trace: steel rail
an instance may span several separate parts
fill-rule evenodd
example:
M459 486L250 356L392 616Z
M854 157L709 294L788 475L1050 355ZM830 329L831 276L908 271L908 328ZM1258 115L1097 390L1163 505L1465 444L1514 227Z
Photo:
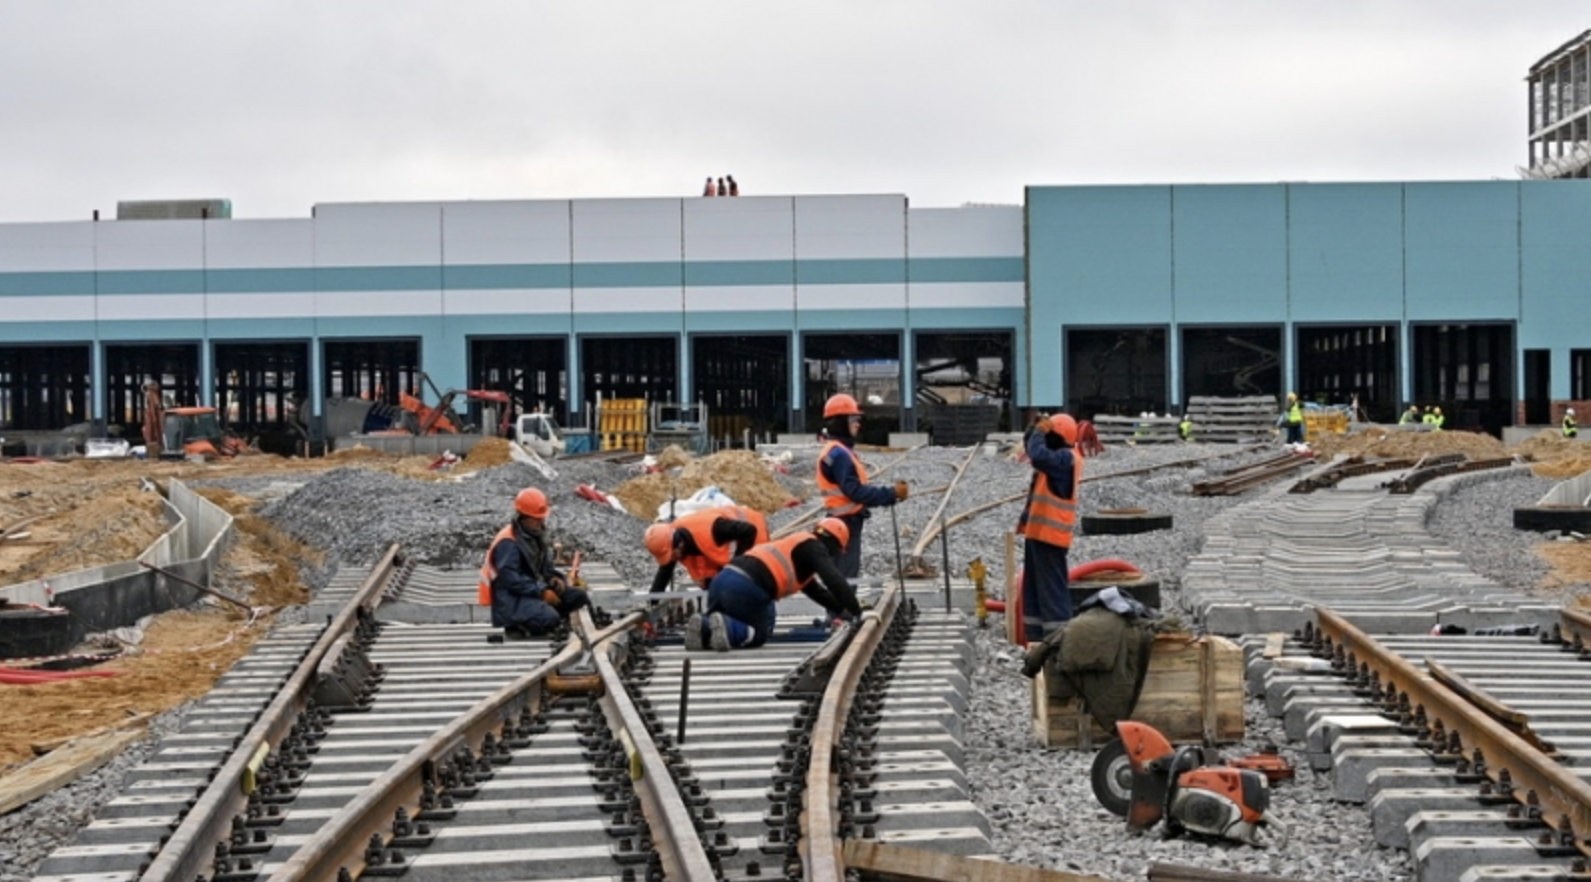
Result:
M1578 653L1591 652L1591 614L1565 606L1560 611L1560 633L1562 640Z
M1399 708L1406 708L1413 721L1430 727L1430 733L1443 732L1449 754L1461 754L1475 772L1482 773L1522 805L1539 804L1541 819L1583 854L1591 854L1591 785L1505 726L1340 616L1326 609L1317 610L1319 627L1334 656L1340 651L1351 673L1366 669L1380 682L1385 698L1395 699Z
M310 880L337 880L345 869L351 878L359 878L367 867L367 854L373 842L381 842L387 849L395 838L392 824L401 809L411 820L422 816L421 800L427 784L440 785L435 777L439 766L463 747L478 755L488 735L495 737L524 710L539 711L550 693L549 678L592 646L598 646L645 620L645 612L634 612L599 632L594 629L587 609L576 611L575 637L545 662L484 698L407 753L370 783L269 877L269 882L306 882Z
M856 626L858 630L845 653L838 661L821 700L810 731L810 761L806 772L800 848L804 881L809 882L845 882L847 877L843 857L843 841L839 835L839 743L844 734L852 703L863 676L904 600L904 590L899 582L885 591L875 609L877 616L864 616Z
M141 876L142 882L186 882L208 876L219 845L230 841L233 819L246 813L249 794L245 781L252 776L254 759L275 750L310 703L317 683L317 670L333 648L358 624L360 612L371 612L402 563L400 546L393 544L374 567L370 575L336 615L241 741Z
M1310 460L1293 453L1284 453L1228 473L1223 477L1193 484L1190 492L1195 496L1232 495L1258 485L1272 481L1303 468Z

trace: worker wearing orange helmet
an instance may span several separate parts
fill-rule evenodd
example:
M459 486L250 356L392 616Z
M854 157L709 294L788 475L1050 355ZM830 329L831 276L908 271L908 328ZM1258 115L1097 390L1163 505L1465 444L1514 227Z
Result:
M894 505L908 497L909 487L905 481L896 481L893 486L869 486L867 471L854 449L862 418L862 411L854 398L846 394L835 394L824 405L824 427L828 440L820 451L816 473L816 481L828 516L843 520L850 532L850 540L837 563L840 573L853 580L860 574L862 528L871 508Z
M1078 493L1082 477L1083 456L1075 449L1078 427L1074 418L1061 412L1037 418L1025 437L1026 452L1033 471L1028 494L1016 531L1024 536L1022 596L1024 636L1032 644L1063 626L1073 615L1068 579L1068 553L1076 530Z
M571 586L566 576L554 568L551 547L546 537L545 528L550 506L545 494L535 487L519 491L514 501L515 518L497 533L488 549L480 573L477 603L491 607L493 627L503 627L506 638L521 639L548 634L557 628L570 614L589 603L589 596L584 590Z
M652 593L662 592L670 585L676 563L682 567L700 587L706 588L732 557L746 552L769 539L766 520L761 512L737 505L704 509L683 515L671 522L652 524L644 533L645 546L658 562L659 568L650 589Z
M761 647L769 638L776 622L776 602L801 591L835 616L859 616L862 612L853 588L836 566L836 559L850 541L854 541L846 524L838 518L826 518L810 531L804 531L759 545L732 559L710 583L705 614L693 615L686 624L684 637L687 649L723 651Z

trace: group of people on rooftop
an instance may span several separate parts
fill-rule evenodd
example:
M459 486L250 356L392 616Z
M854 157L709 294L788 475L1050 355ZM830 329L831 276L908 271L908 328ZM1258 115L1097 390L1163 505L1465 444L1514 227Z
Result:
M722 197L729 196L734 197L740 195L738 185L732 175L726 175L715 180L712 176L707 176L702 195L706 197Z

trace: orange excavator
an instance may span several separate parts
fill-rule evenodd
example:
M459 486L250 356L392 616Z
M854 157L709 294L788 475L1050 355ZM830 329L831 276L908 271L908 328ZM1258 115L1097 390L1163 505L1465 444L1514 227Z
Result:
M215 407L192 406L168 408L162 410L163 442L159 455L164 458L180 458L197 455L207 458L226 458L235 456L245 448L246 442L221 427Z
M512 423L511 400L506 392L491 390L456 389L440 392L427 374L419 373L420 380L437 396L437 403L434 407L427 404L418 396L400 392L399 406L414 417L416 435L458 434L465 430L455 421L459 418L452 408L460 395L469 400L489 402L496 407L498 421L496 427L481 427L499 438L506 436Z

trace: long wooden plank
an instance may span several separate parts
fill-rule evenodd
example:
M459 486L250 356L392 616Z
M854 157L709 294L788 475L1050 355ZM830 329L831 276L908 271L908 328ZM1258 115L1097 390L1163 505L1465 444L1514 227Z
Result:
M1108 882L1101 877L960 856L867 840L848 839L843 843L842 856L848 870L860 870L873 877L900 882Z
M0 815L8 813L98 769L115 757L130 744L144 736L144 726L112 730L72 740L62 747L27 763L14 772L0 779Z

